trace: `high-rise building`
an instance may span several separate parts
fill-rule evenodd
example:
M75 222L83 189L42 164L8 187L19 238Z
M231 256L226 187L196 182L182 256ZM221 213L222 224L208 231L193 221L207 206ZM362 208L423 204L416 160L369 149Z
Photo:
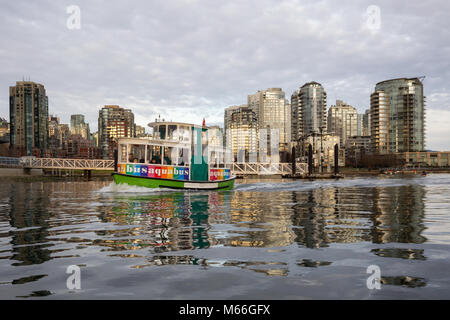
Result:
M90 133L89 124L85 122L85 116L81 114L80 114L71 115L70 129L70 133L73 135L80 135L85 139L90 139Z
M122 108L116 105L105 105L99 112L98 124L99 146L102 151L102 157L105 159L112 159L114 156L114 151L117 147L118 138L123 137L135 137L135 132L134 115L131 110Z
M135 136L138 137L146 137L147 135L145 129L145 127L138 125L136 125L135 128Z
M237 105L231 106L225 109L224 112L224 128L228 127L228 123L231 122L231 116L234 111L238 109L243 107L247 107L247 104L243 104L241 105Z
M340 100L336 100L336 105L331 106L328 112L328 127L327 132L340 137L340 141L341 147L345 146L348 137L358 135L358 114L356 109L352 106L347 104Z
M377 83L375 90L371 95L370 122L372 151L381 154L403 152L423 151L425 146L425 119L424 115L425 105L425 97L423 91L423 84L419 78L398 78Z
M16 85L9 88L10 98L10 146L20 149L22 154L30 155L37 154L43 154L47 148L48 128L48 98L44 86L35 82L27 81L18 81Z
M60 126L59 128L60 122L59 124L60 120L58 117L54 116L49 116L48 125L49 134L48 135L48 148L50 152L53 157L57 157L58 151L61 147L62 143L60 132Z
M367 109L363 115L363 125L362 136L369 136L371 135L370 124L370 109Z
M208 131L208 146L217 147L224 147L223 134L224 130L220 127L216 125L212 126L209 126Z
M259 154L268 154L267 150L271 150L270 153L272 161L278 161L281 154L283 158L288 150L288 145L291 139L291 124L290 107L285 98L285 94L281 88L270 88L263 91L259 91L255 94L249 95L247 102L248 107L254 112L258 123L258 131L265 136L267 131L267 136L269 139L267 141L268 145L259 141ZM272 153L274 152L277 139L278 141L278 155Z
M313 81L305 84L293 93L291 97L291 115L292 137L292 141L297 141L304 135L308 135L312 133L320 133L321 129L324 134L327 129L327 97L325 89L323 88L321 84Z
M291 96L291 137L292 141L298 141L303 135L303 114L301 106L300 93L300 89L294 92Z
M363 122L364 114L359 114L358 112L357 117L357 134L358 136L362 136L363 134Z
M241 163L244 162L257 162L258 142L258 122L255 114L251 108L247 107L239 107L232 112L231 119L227 124L226 133L227 131L227 143L226 147L230 150L233 156L233 161Z
M79 134L70 134L64 141L62 145L62 156L66 158L83 159L97 159L101 158L101 152L100 148L94 146L95 142L93 140L89 140L83 137Z
M6 119L0 118L0 144L10 143L10 128L9 124Z
M59 130L59 138L61 142L63 142L70 136L70 132L69 125L67 124L61 124L61 122L58 126Z
M227 133L227 128L231 127L230 126L231 121L231 117L232 113L240 108L245 107L247 107L247 104L242 104L244 105L237 105L231 106L225 109L224 112L224 134L225 132L224 142L225 146L228 146L229 144L227 138L228 134Z
M99 147L99 136L98 132L96 132L92 134L92 139L94 143L95 148L96 147Z

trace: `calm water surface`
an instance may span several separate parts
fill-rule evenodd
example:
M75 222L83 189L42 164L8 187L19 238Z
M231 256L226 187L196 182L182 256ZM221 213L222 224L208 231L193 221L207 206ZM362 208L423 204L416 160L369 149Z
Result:
M207 192L185 192L112 185L111 181L0 182L0 298L85 299L299 299L307 298L356 299L429 299L450 298L450 175L437 174L428 176L364 178L351 178L339 181L240 180L233 191ZM81 290L70 290L66 288L67 269L71 264L81 267ZM381 268L381 290L368 290L366 283L370 264Z

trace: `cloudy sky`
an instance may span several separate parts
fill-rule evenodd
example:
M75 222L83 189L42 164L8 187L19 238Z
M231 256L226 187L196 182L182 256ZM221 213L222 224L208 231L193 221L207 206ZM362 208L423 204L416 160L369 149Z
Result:
M63 122L68 123L71 114L84 113L94 132L97 128L98 111L104 104L117 104L134 110L137 124L145 125L159 114L167 120L201 123L204 116L208 124L223 123L223 108L232 105L246 103L247 95L270 87L282 87L288 98L296 88L311 80L319 82L327 89L329 106L339 98L353 105L361 112L369 107L369 96L377 82L391 78L425 76L424 85L427 98L427 149L450 150L450 1L358 1L198 0L115 1L111 0L83 1L31 1L18 0L0 2L0 117L9 118L8 87L25 77L45 85L49 99L49 113L59 116ZM76 19L66 8L76 4L80 9L80 28L76 30Z

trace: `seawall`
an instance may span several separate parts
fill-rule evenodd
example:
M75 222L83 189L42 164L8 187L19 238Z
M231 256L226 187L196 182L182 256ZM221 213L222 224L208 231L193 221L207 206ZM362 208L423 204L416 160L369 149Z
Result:
M31 176L42 176L43 174L43 170L41 169L33 169L13 168L0 168L0 177L10 177Z

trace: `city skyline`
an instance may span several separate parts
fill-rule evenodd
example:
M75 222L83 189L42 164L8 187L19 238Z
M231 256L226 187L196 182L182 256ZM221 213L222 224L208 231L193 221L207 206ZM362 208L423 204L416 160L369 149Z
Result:
M379 114L377 97L375 105L373 98L375 94L380 95L379 86L384 84L394 92L380 94L387 97L392 94L391 102L382 100L383 114L390 111L385 107L391 104L391 120L386 122L387 127L383 127L380 132L383 138L388 129L391 134L389 145L400 145L399 151L392 147L388 153L410 151L428 151L424 146L425 129L424 120L424 110L423 81L424 77L419 78L406 78L390 79L379 82L375 87L375 93L371 94L371 109L367 109L364 113L357 113L356 109L341 100L336 100L336 105L331 105L327 110L326 91L318 82L310 82L303 85L300 89L295 91L291 97L292 107L281 88L271 88L248 95L248 103L240 106L231 106L224 109L223 133L227 131L229 119L236 109L244 107L253 110L258 123L258 127L277 131L280 136L280 152L290 150L289 144L300 140L298 136L308 135L313 132L318 133L317 124L321 123L320 128L329 133L340 136L341 140L341 147L345 146L346 137L361 136L364 132L374 138L373 134L369 134L371 125L367 113L374 113ZM25 93L21 87L41 87L44 95L45 90L43 85L29 81L17 81L15 86L10 87L11 110L18 108L14 113L10 113L11 128L15 127L19 118L19 132L11 134L11 141L24 130L22 122L26 119L20 112L33 106L24 104ZM85 122L85 116L81 114L72 114L70 122L70 133L80 135L84 139L97 140L101 132L90 133L89 124ZM127 136L135 136L134 130L139 129L139 135L146 135L145 127L138 125L134 122L134 115L131 109L126 109L132 116L132 131ZM117 105L106 105L99 110L98 124L100 128L106 129L106 122L101 127L99 122L103 119L102 112L110 108L124 110ZM60 118L48 113L48 97L45 96L45 113L48 117L49 122L55 120L60 124ZM317 109L317 117L322 117L320 121L308 115L311 111ZM342 122L342 112L345 108L353 114L345 116L346 120ZM298 121L299 128L293 131L299 133L295 136L291 136L291 132ZM397 135L401 134L406 129L408 134L398 140ZM413 131L418 133L413 136L409 135ZM390 119L387 113L383 119ZM267 118L259 119L258 114ZM378 124L379 118L373 118ZM209 124L210 127L222 127ZM53 134L48 130L49 137ZM280 130L285 130L284 136ZM376 131L381 130L373 126ZM354 117L352 121L348 116ZM386 152L378 150L381 154ZM372 146L376 144L374 139ZM347 124L349 119L352 123ZM418 95L414 97L417 90ZM402 113L407 112L407 116Z
M419 2L409 2L407 7L382 1L378 3L381 15L380 30L369 29L366 24L368 2L318 5L314 2L275 1L212 4L204 2L138 3L132 8L119 4L91 3L80 0L81 27L78 31L66 28L68 2L31 4L5 3L0 26L2 32L1 49L0 104L0 117L9 118L8 87L25 77L30 80L45 85L49 103L49 114L59 116L62 123L69 123L71 114L84 114L92 132L97 131L96 120L98 109L105 105L116 104L134 110L136 124L145 125L159 115L169 120L177 121L182 116L186 121L200 123L204 116L208 125L222 124L225 107L243 104L247 95L266 88L281 87L288 97L305 82L318 81L327 90L329 104L339 99L353 106L361 113L370 107L370 95L376 83L384 80L405 77L410 78L425 75L424 85L426 98L427 139L426 150L450 150L450 144L446 140L450 130L445 121L450 118L450 71L447 53L450 48L443 32L447 23L445 13L450 8L447 2L439 1L433 6ZM165 23L167 16L182 15L183 19L175 23Z

